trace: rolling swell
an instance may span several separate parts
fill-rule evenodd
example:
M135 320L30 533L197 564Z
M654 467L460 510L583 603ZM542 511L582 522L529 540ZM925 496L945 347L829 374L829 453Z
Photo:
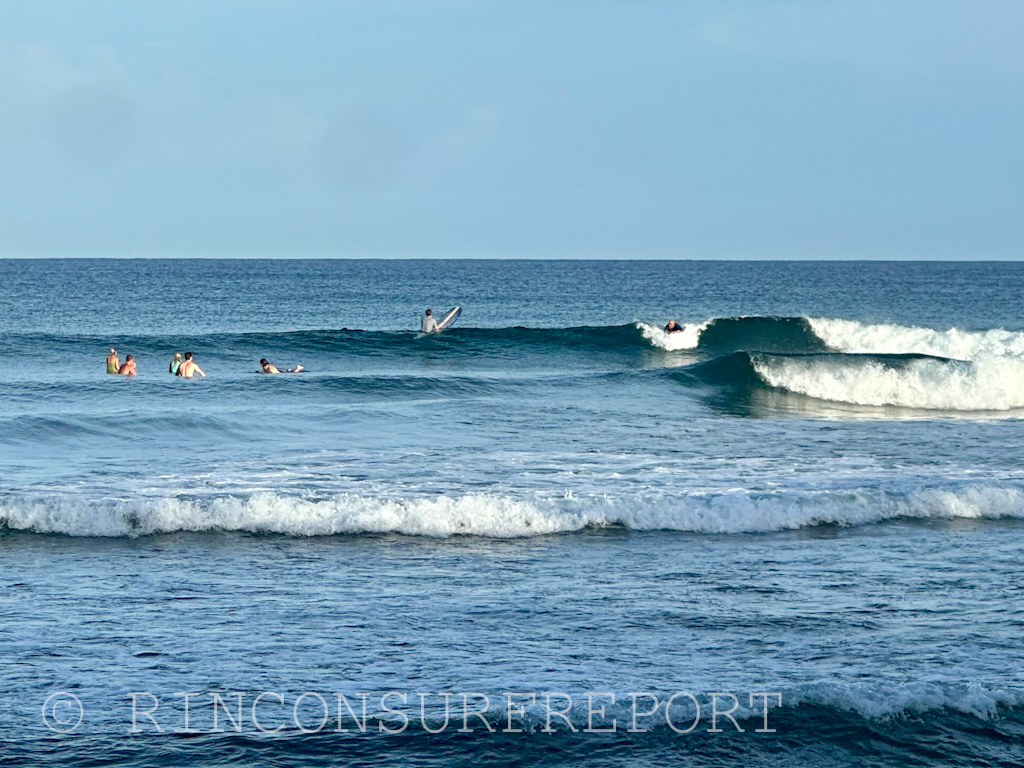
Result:
M147 336L111 337L40 334L8 334L0 336L0 351L59 348L68 351L116 346L139 353L162 355L185 348L211 355L226 351L239 355L258 356L275 352L300 353L324 353L376 357L409 357L434 352L457 355L491 353L497 350L537 351L554 350L602 353L659 349L698 349L714 354L740 350L808 352L826 349L825 343L814 333L808 320L801 317L739 317L715 319L685 326L682 334L666 334L661 328L644 323L594 327L540 328L519 327L501 328L453 328L441 334L424 337L410 331L378 331L331 329L186 336Z

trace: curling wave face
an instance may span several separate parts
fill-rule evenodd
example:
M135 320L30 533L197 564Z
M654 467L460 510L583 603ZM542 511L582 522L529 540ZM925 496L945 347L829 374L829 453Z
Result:
M892 406L915 409L954 411L1008 411L1024 408L1024 333L1004 330L966 331L954 328L946 331L891 325L870 325L842 319L757 317L716 319L685 326L684 331L670 334L648 324L638 323L641 334L655 347L668 351L689 350L711 354L729 350L743 350L745 354L696 364L691 372L693 377L736 386L767 387L820 400L866 406Z

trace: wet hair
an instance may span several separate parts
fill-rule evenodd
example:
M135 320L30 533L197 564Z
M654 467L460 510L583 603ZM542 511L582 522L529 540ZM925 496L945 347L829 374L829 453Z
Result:
M265 366L269 365L268 359L262 358L259 360L261 366Z
M134 359L133 355L129 354L126 357L126 362L131 361L135 360Z
M185 352L183 357L187 360L191 360L194 353L190 352Z

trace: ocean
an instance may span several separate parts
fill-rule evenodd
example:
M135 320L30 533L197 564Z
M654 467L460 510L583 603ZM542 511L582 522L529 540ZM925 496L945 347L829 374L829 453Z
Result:
M1024 263L381 260L196 260L0 260L0 747L4 764L89 766L262 765L1021 765L1024 750ZM416 334L424 308L439 312L464 307L456 325L435 337ZM185 379L167 373L172 355L191 350L207 378ZM136 357L138 377L105 374L108 348ZM302 374L258 375L262 357ZM663 332L672 317L684 330Z

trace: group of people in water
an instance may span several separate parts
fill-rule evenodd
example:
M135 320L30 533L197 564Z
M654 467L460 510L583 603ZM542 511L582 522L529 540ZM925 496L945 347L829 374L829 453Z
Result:
M176 351L169 367L169 373L186 378L192 378L197 375L205 378L205 373L193 359L193 352L180 353ZM132 354L126 355L124 364L120 363L117 350L110 347L110 352L106 360L107 374L113 374L131 376L137 375L136 363Z
M205 378L206 374L194 360L192 352L175 352L169 367L169 374L188 378L192 378L197 375ZM110 352L106 360L107 374L113 374L129 376L137 375L136 365L133 354L126 355L124 363L121 363L116 348L110 348ZM292 368L280 369L271 363L265 358L260 358L261 372L267 374L297 373L305 370L304 366L298 364ZM435 333L440 331L431 309L427 308L421 322L421 333Z
M205 373L194 360L192 352L175 352L169 367L169 373L183 378L206 377ZM136 364L132 354L126 355L124 364L120 363L117 350L111 347L107 360L107 373L130 376L137 375ZM292 368L280 369L264 358L260 359L261 372L267 374L297 373L306 369L301 365L297 365ZM437 321L433 316L432 310L428 308L422 318L420 332L424 334L439 332ZM668 333L679 332L684 329L674 319L670 319L664 329Z

